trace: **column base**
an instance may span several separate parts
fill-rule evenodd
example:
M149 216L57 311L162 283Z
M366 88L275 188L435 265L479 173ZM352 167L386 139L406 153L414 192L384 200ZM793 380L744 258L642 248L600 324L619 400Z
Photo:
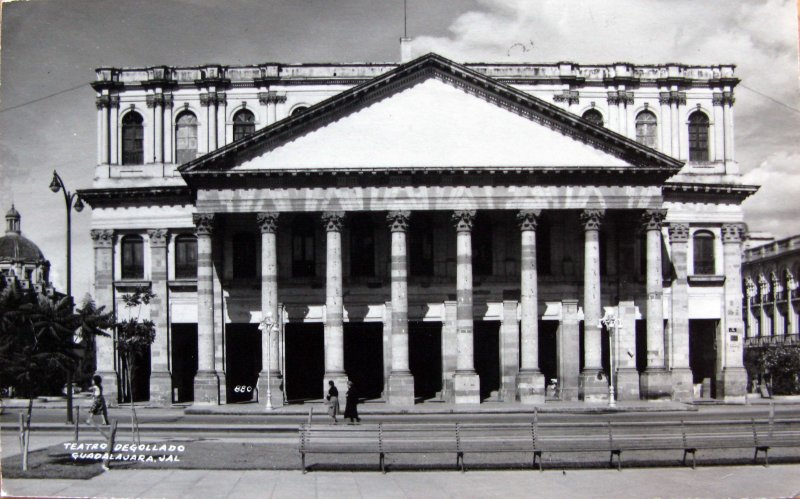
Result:
M120 400L119 389L119 377L115 371L97 371L96 374L102 377L103 391L104 397L109 406L114 406L118 405Z
M342 371L338 372L325 372L323 380L323 398L327 397L329 387L328 382L333 381L339 393L339 403L342 411L344 411L346 397L348 390L347 383L349 379L346 373Z
M387 402L392 405L399 406L413 406L415 402L414 393L414 380L413 375L409 372L392 372L388 379L388 391Z
M639 400L640 398L640 381L638 371L634 368L619 368L615 374L615 391L616 399L620 401Z
M660 369L646 369L642 374L640 380L640 391L642 398L651 400L664 399L672 399L672 380L671 373L667 370L662 368Z
M581 372L579 380L579 397L586 402L607 402L609 395L609 385L606 377L601 370L595 369L588 369Z
M450 403L454 403L455 396L454 395L455 392L453 379L452 375L443 377L442 393L440 392L441 396L440 398L445 402Z
M194 405L212 404L216 405L220 403L220 378L215 371L198 371L194 380Z
M283 380L279 372L271 372L269 378L272 408L283 407ZM258 402L265 406L267 402L267 381L268 377L266 371L261 371L259 375L257 383L257 398Z
M545 402L545 379L543 374L539 371L523 371L519 372L516 378L516 398L520 403L527 404L541 404Z
M673 399L682 402L692 402L694 398L694 392L693 375L690 368L672 368Z
M454 391L454 404L480 404L480 384L479 375L473 371L457 372L454 375L453 379Z
M717 377L717 384L716 395L718 399L722 399L726 402L736 403L740 403L744 404L746 402L747 374L745 368L741 367L725 367Z
M162 407L171 405L172 401L172 381L171 374L167 371L152 371L150 377L150 394L149 405L153 406Z

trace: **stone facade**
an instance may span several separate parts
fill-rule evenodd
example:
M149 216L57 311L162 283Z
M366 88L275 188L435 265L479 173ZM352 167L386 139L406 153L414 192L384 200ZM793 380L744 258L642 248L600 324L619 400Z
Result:
M433 54L402 64L359 64L106 68L97 70L98 154L94 186L79 193L93 207L92 234L111 234L96 245L96 297L109 306L133 285L150 286L159 297L148 306L159 333L150 358L150 401L160 405L172 402L216 403L265 399L268 376L273 404L321 398L328 380L335 380L343 397L350 379L362 395L402 407L427 398L474 405L486 399L541 404L548 398L606 401L611 362L618 399L665 398L692 401L696 385L711 377L717 397L740 399L741 349L730 343L742 326L738 292L742 222L740 203L757 188L742 185L733 147L734 66L534 65L458 64ZM114 372L114 355L102 354L100 371ZM613 314L620 324L610 332L600 322ZM257 326L264 321L275 326L269 334ZM196 273L185 272L187 262L196 262Z

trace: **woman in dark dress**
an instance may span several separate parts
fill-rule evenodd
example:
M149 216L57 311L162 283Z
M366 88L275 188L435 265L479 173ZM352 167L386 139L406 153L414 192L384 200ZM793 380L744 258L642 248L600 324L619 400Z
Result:
M357 407L358 401L358 395L351 381L348 381L348 390L346 398L346 406L344 416L345 418L350 420L349 424L355 424L356 422L360 423L360 418L358 415Z

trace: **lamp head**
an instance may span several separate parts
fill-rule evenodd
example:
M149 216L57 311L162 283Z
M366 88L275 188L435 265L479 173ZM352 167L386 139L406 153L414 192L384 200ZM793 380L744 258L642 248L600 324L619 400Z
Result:
M56 172L54 170L54 174L50 184L49 187L52 192L57 193L61 188Z
M74 208L76 212L80 212L84 210L84 205L81 198L77 196L74 206Z

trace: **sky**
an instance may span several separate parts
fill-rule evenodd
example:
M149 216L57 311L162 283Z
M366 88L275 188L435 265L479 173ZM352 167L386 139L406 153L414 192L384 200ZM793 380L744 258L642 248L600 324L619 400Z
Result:
M96 157L96 111L91 83L95 67L295 62L398 62L400 53L398 39L403 33L403 0L27 0L2 3L0 43L0 209L4 214L13 202L22 215L22 233L38 244L52 264L51 276L58 289L65 289L65 205L63 196L47 189L55 168L71 191L91 187ZM407 30L412 40L412 56L434 51L458 62L543 62L572 61L583 65L623 61L637 63L736 64L740 83L735 92L735 148L745 183L761 185L760 191L744 203L745 219L751 231L767 231L780 238L800 233L800 92L798 84L798 4L788 0L407 0ZM73 294L79 297L91 291L93 251L89 235L90 211L73 214Z

